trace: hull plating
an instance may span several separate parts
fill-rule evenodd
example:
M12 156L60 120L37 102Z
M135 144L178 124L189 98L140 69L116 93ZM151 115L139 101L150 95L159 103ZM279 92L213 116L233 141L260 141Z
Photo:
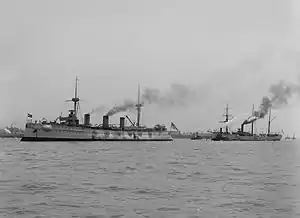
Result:
M212 138L213 141L279 141L283 138L282 137L281 135L267 136L269 135L256 135L246 136L231 134L227 134L229 135L218 135Z
M169 135L167 131L128 131L112 130L96 129L85 127L68 127L60 125L52 125L51 127L39 124L28 124L25 129L25 133L21 140L22 141L173 141L172 137Z

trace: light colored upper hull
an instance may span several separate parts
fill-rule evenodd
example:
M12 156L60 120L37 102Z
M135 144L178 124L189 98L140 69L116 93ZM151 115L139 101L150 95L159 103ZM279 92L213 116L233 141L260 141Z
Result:
M47 126L40 124L27 124L26 126L24 135L21 140L24 141L84 141L82 140L89 141L95 140L104 141L173 141L172 137L169 135L167 131L129 131L113 130L95 129L87 127L68 127L61 125L56 124L51 126L51 128L47 128Z

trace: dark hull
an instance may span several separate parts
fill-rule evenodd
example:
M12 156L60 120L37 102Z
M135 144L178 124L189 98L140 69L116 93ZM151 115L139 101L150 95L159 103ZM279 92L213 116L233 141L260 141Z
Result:
M274 136L252 136L234 135L217 135L210 140L215 141L280 141L282 137L283 136L278 135Z
M232 140L225 137L214 137L216 138L211 138L212 141L239 141L237 140Z
M256 139L252 140L232 140L224 139L226 140L218 139L210 139L213 141L282 141L278 139L274 139L260 140L254 140Z

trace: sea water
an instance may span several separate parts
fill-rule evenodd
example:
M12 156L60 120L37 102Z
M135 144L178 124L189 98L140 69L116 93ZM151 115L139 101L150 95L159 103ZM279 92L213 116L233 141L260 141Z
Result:
M279 218L300 217L300 149L297 140L274 142L209 142L185 139L180 139L170 142L22 142L12 139L1 139L0 144L0 217L36 217L61 217L65 218L72 217L96 218L113 217L151 217L155 218L164 217L183 217L228 218L235 217L242 218L265 217Z

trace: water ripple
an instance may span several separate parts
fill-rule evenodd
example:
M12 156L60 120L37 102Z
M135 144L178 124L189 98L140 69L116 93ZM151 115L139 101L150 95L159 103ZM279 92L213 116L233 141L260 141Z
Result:
M25 143L6 139L0 141L0 217L17 217L34 218L63 217L98 218L115 217L186 217L190 218L203 217L240 217L244 218L261 217L300 217L300 211L300 167L300 151L296 141L288 144L281 142L276 143L258 142L209 143L204 141L178 140L171 143L161 142L141 143L119 142L107 142Z

